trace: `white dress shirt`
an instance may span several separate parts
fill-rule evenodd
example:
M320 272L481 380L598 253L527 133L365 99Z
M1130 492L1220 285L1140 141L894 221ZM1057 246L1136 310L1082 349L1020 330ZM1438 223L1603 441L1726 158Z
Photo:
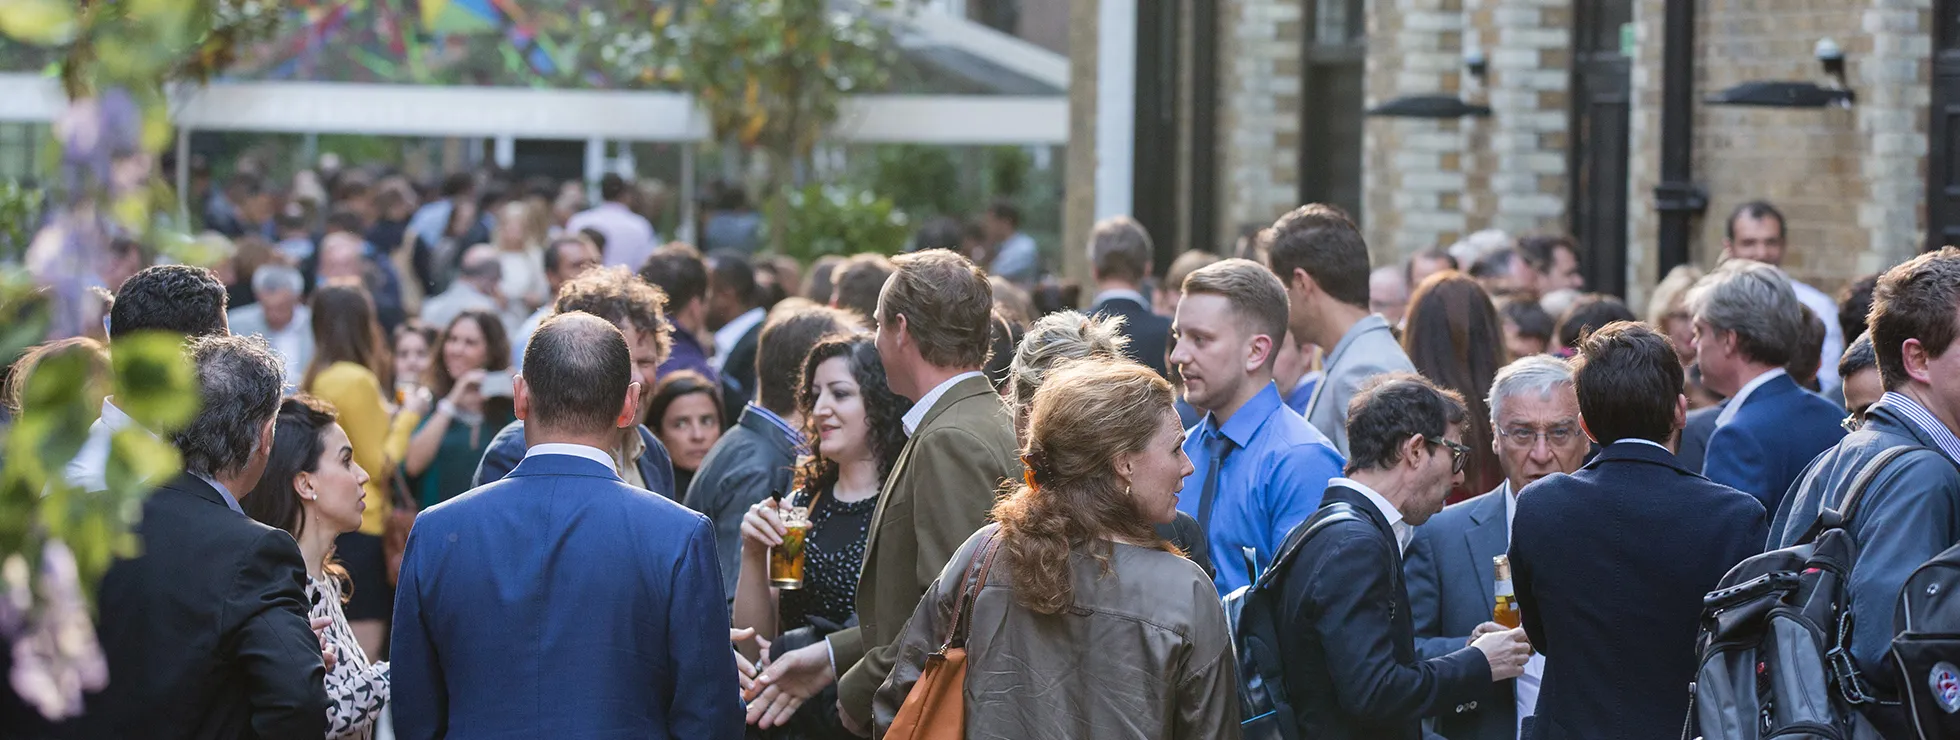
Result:
M766 310L757 306L732 319L714 332L715 354L709 363L718 371L722 370L734 346L752 329L766 318Z
M606 238L603 260L605 266L624 266L636 272L645 264L658 244L657 233L646 219L620 203L609 201L570 217L565 230L575 233L586 228L592 228Z
M541 443L529 447L524 455L525 459L540 455L565 455L583 458L603 465L617 474L618 470L612 455L597 448L584 445L561 443Z
M1413 527L1407 523L1399 509L1374 489L1351 479L1343 477L1337 477L1329 480L1328 485L1333 486L1337 485L1344 486L1362 493L1380 512L1388 521L1397 541L1398 551L1404 553L1413 536Z
M1715 423L1717 428L1723 427L1730 423L1753 392L1764 384L1776 378L1787 376L1786 369L1778 367L1768 371L1747 382L1730 400L1718 415Z
M1527 662L1514 687L1517 729L1521 737L1523 720L1534 714L1545 665L1544 654L1534 652ZM1508 480L1501 484L1499 489L1505 497L1507 522L1506 536L1508 541L1517 506L1517 493ZM1645 440L1621 440L1629 441L1652 442Z
M83 445L64 470L64 477L69 484L88 492L107 491L106 470L113 436L124 428L138 428L133 419L113 404L111 399L105 398L99 418L90 425L88 436Z
M1837 364L1849 341L1855 341L1856 337L1845 337L1838 320L1839 316L1837 303L1831 296L1816 288L1791 278L1789 282L1797 299L1822 320L1826 330L1826 336L1822 347L1818 376L1820 387L1827 388L1841 382L1837 372Z
M902 418L902 425L908 438L914 434L926 415L945 393L953 386L970 377L984 377L983 373L976 371L968 371L947 379L922 396Z

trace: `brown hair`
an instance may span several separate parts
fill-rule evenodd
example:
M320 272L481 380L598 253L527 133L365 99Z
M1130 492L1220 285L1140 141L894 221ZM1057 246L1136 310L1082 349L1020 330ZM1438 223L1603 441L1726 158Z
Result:
M1909 339L1918 339L1929 356L1938 356L1946 352L1960 334L1955 319L1956 304L1960 304L1960 249L1949 246L1936 251L1922 254L1885 272L1875 288L1868 324L1883 385L1887 391L1896 391L1910 381L1903 356L1903 342Z
M16 417L22 413L26 386L36 368L45 360L80 352L87 362L88 378L83 387L90 411L99 414L102 401L110 394L110 362L107 347L100 341L86 337L74 337L48 342L31 347L15 360L7 375L2 403L10 414Z
M942 368L977 368L984 365L991 351L990 320L993 309L992 289L983 271L967 259L948 250L933 249L899 256L892 260L895 271L884 287L877 316L879 323L896 323L897 317L905 316L907 331L927 363Z
M316 347L315 355L304 373L300 388L309 391L319 372L338 362L349 362L367 368L379 378L392 373L392 363L388 361L389 347L383 345L375 308L368 291L359 281L332 282L317 289L312 299L311 326Z
M1469 417L1478 420L1490 418L1487 400L1495 375L1509 360L1503 341L1503 326L1488 295L1477 281L1455 271L1442 271L1427 277L1410 299L1402 345L1417 371L1444 387L1455 391L1467 402ZM1499 477L1499 463L1491 443L1491 426L1483 423L1471 423L1464 430L1472 452L1465 469L1467 483L1473 490Z
M1200 269L1187 276L1182 286L1185 295L1210 294L1225 297L1238 315L1249 323L1249 334L1264 334L1270 338L1275 348L1285 339L1288 328L1288 297L1285 287L1273 273L1257 263L1244 259L1235 258L1218 262ZM1269 369L1279 353L1268 352L1266 363Z
M590 270L562 284L553 308L554 313L584 311L616 325L631 325L641 336L653 338L657 363L664 363L671 349L671 326L663 317L667 298L660 288L635 275L622 266Z
M831 307L785 301L778 310L770 312L758 337L757 348L755 395L759 405L781 416L786 416L796 411L804 363L813 348L831 334L857 332L860 328L852 313Z
M883 255L866 253L851 257L836 266L831 276L836 307L853 311L870 320L875 320L880 292L895 269L893 263ZM828 294L821 296L811 296L812 300L825 303L830 303L833 296Z
M1071 551L1083 547L1108 573L1113 546L1104 538L1115 537L1138 542L1161 542L1128 493L1119 486L1113 464L1118 455L1143 451L1159 428L1163 414L1172 409L1171 386L1151 370L1127 361L1091 359L1071 362L1054 368L1035 396L1024 456L1030 465L1029 484L1022 484L993 508L992 517L999 523L1001 548L1012 565L1011 583L1018 603L1040 614L1058 614L1073 601L1073 572L1069 565Z
M1210 252L1191 250L1183 253L1173 260L1165 272L1163 286L1170 291L1180 290L1184 281L1192 272L1220 261L1222 258Z
M1352 220L1338 207L1325 204L1309 204L1300 207L1278 219L1269 230L1261 235L1272 271L1289 284L1295 269L1304 270L1315 282L1321 291L1343 303L1364 308L1368 305L1370 264L1367 245Z
M432 358L430 370L431 380L428 385L435 398L444 398L453 389L457 379L450 375L449 369L443 357L444 348L455 326L465 321L474 322L484 337L486 356L484 370L494 372L508 369L512 356L508 334L501 320L493 313L481 310L469 310L461 313L444 328L436 343L431 348Z
M1096 279L1112 279L1132 281L1141 281L1148 273L1153 251L1152 241L1146 229L1132 217L1119 215L1099 221L1093 226L1088 247L1089 261Z

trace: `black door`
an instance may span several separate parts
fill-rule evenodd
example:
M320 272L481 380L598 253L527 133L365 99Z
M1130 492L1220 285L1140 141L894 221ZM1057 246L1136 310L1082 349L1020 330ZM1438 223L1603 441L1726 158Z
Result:
M1923 248L1929 250L1949 245L1960 245L1960 3L1953 0L1935 0L1934 49L1929 131L1929 145L1927 195L1927 235Z
M1132 170L1132 214L1151 236L1158 253L1159 270L1165 267L1175 253L1179 223L1177 203L1178 75L1180 62L1178 2L1141 2L1137 4L1137 29Z
M1571 126L1569 215L1571 233L1580 246L1582 267L1590 290L1621 295L1625 294L1630 166L1630 60L1622 52L1622 31L1632 20L1631 0L1580 0L1575 4Z
M1304 27L1305 41L1302 86L1299 180L1302 203L1326 202L1346 209L1359 224L1364 217L1362 209L1362 155L1365 94L1365 0L1317 0L1311 4Z

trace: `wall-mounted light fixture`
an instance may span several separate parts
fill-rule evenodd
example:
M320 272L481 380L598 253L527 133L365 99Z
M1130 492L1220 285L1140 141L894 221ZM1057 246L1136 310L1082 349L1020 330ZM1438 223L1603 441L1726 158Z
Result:
M1705 102L1714 105L1723 105L1792 108L1819 108L1832 107L1849 108L1855 101L1855 93L1848 89L1843 49L1832 39L1824 37L1815 44L1814 53L1825 73L1835 79L1836 87L1826 87L1810 82L1780 81L1750 81L1733 86L1708 97Z
M1464 53L1464 62L1465 66L1470 75L1481 82L1485 79L1488 69L1487 60L1482 50L1473 48Z

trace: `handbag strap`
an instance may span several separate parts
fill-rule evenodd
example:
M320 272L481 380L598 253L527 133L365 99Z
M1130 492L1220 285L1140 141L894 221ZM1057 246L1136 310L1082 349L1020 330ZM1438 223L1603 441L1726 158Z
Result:
M976 555L963 572L960 591L957 599L955 620L944 643L945 649L964 648L969 631L973 601L985 584L993 561L998 549L998 530L986 534Z

